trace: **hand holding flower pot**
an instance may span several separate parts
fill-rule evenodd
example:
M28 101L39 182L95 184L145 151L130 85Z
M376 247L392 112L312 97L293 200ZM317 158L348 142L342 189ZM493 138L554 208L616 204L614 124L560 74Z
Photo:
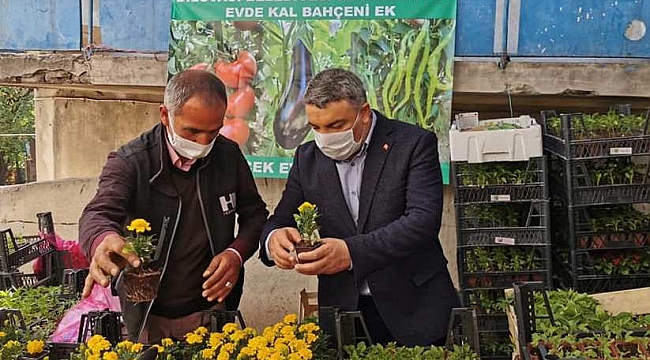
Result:
M126 244L123 250L124 253L134 253L141 259L141 266L135 268L131 266L127 266L124 272L124 280L127 301L138 303L151 301L156 297L160 281L161 271L155 267L152 261L156 248L154 244L156 240L153 235L145 235L146 232L151 231L150 223L143 219L135 219L126 228L133 234L125 237Z
M298 254L305 252L311 251L317 248L322 244L320 240L319 229L317 222L319 215L317 207L309 202L304 202L298 209L298 213L293 215L296 225L301 237L301 241L295 244L296 258L298 260Z

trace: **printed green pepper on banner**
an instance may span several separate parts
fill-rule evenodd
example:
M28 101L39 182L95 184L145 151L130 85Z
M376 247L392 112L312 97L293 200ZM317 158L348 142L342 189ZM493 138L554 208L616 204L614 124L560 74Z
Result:
M411 123L436 133L439 141L438 148L445 184L449 184L449 145L448 134L451 116L456 0L376 0L372 1L346 0L174 0L172 8L170 51L168 70L170 76L186 69L201 69L213 72L225 82L229 93L228 110L221 133L239 144L256 178L287 178L294 151L300 144L313 139L302 102L306 85L316 73L328 68L337 67L353 70L364 81L370 106L391 118Z

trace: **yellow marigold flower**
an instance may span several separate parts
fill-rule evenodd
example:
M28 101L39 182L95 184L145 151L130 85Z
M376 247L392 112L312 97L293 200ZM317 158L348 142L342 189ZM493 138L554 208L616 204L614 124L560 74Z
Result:
M298 211L301 213L302 213L307 210L313 210L317 207L316 206L308 202L304 202L298 207Z
M20 343L19 342L14 340L10 340L3 346L7 349L11 349L15 347L20 347Z
M244 331L239 330L237 331L236 331L230 335L230 339L234 342L238 342L242 340L246 337L246 335Z
M307 323L300 325L299 330L301 332L316 332L320 330L319 326L313 323Z
M306 336L305 340L308 344L312 344L313 343L317 340L318 340L318 336L312 333L308 333Z
M230 354L232 354L234 352L235 348L235 344L231 343L227 343L223 345L222 350L227 352Z
M143 349L143 344L138 343L131 345L131 352L138 353L142 351Z
M218 355L217 360L229 360L230 356L230 355L227 351L221 350L219 354Z
M254 356L256 352L257 351L252 348L247 346L241 349L240 354L241 355L245 356L252 357Z
M297 353L291 353L290 355L289 353L288 360L301 360L301 358L299 354Z
M131 231L135 231L137 233L143 233L146 231L151 231L150 223L143 219L137 218L139 219L135 219L127 226L127 230Z
M286 337L292 334L295 334L295 330L293 326L287 325L280 330L281 335Z
M272 350L267 347L265 347L260 349L259 349L257 353L257 360L266 360L271 356L272 352Z
M214 350L210 348L206 348L201 351L201 357L204 359L213 359L215 355L215 351Z
M270 357L269 360L285 360L283 355L278 352L274 352Z
M246 335L249 336L255 336L257 335L257 331L253 328L248 327L243 330Z
M297 323L298 318L296 314L289 314L285 316L283 320L283 323L288 325L292 325ZM307 204L309 204L308 202Z
M41 340L32 340L27 343L26 348L28 354L33 355L39 354L43 352L44 351L45 343Z
M97 346L102 340L104 340L103 336L99 335L93 335L87 342L87 346L92 349L92 348Z
M299 351L299 350L308 348L308 347L307 343L303 340L295 339L297 340L292 340L289 344L293 351Z
M152 347L156 348L157 349L159 354L164 352L165 350L165 348L163 346L159 345L153 345Z
M207 334L208 333L208 329L206 327L200 326L193 332L196 334L203 336Z
M186 335L186 342L189 344L199 344L203 342L203 337L197 334L191 333L187 334Z
M267 346L268 342L268 341L265 337L261 336L258 336L253 338L248 342L248 346L252 349L257 350L261 349Z
M4 338L6 335L7 334L3 331L0 331L0 338Z
M289 347L286 345L281 343L279 344L278 344L274 347L275 351L280 353L283 355L287 355L290 351Z
M87 357L87 360L101 360L100 354L92 354Z
M290 341L282 337L281 338L277 338L273 344L274 347L276 347L278 346L289 342Z
M313 355L312 351L310 349L306 348L299 350L298 353L300 356L301 360L308 360L312 359Z
M222 330L224 333L229 334L233 333L239 329L237 324L233 323L228 323L226 324L225 324Z
M173 345L173 340L169 338L163 338L161 341L161 345L164 347L169 347Z
M121 349L130 350L133 345L133 343L132 342L128 340L125 340L117 344L117 349Z
M209 343L210 347L215 348L217 348L223 344L223 340L226 336L222 333L212 333L210 334Z
M103 360L118 360L118 355L116 352L112 351L104 353L103 358Z

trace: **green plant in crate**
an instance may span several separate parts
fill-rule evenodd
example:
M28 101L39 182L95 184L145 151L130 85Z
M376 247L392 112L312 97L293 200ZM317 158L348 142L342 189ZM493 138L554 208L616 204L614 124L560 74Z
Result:
M493 248L492 253L492 261L495 265L497 271L501 271L503 272L508 271L509 267L509 260L504 247L496 247L498 248Z
M45 339L53 333L56 327L58 322L63 316L66 311L76 303L77 299L65 299L60 297L60 287L52 287L40 286L32 288L20 288L4 291L0 291L0 308L4 308L20 310L25 320L26 324L29 324L29 337Z
M552 117L546 120L546 127L549 134L558 137L562 137L561 128L561 119L558 117Z
M493 270L493 264L492 260L489 255L488 250L484 248L475 248L473 254L474 254L474 258L479 269L477 270L487 272Z

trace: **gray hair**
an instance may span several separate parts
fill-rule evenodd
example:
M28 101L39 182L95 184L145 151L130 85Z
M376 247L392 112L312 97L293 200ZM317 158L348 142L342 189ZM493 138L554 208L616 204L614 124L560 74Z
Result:
M227 104L227 97L225 85L217 76L207 71L201 70L187 70L173 76L166 85L164 96L164 104L167 108L171 116L181 109L189 99L196 95L201 96L203 102L207 105L216 105L218 100L224 104Z
M317 74L309 83L306 91L304 100L305 104L315 106L322 109L330 103L342 100L345 100L360 108L366 101L366 93L362 82L358 76L351 72L343 69L334 68L325 70Z

